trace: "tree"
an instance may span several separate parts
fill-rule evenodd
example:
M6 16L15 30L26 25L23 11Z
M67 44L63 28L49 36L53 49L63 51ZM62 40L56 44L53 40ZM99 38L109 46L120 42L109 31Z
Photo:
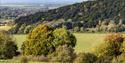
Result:
M74 36L69 32L65 29L59 29L53 30L55 29L51 27L46 25L40 25L34 29L28 36L27 40L23 43L22 48L24 56L25 55L45 55L45 56L54 52L57 47L61 45L67 44L69 46L74 47L76 43L76 40Z
M26 34L31 32L31 29L32 31L35 26L33 25L29 25L25 27L24 33Z
M115 34L110 34L105 37L105 43L101 45L100 44L100 48L99 46L96 51L98 56L100 57L105 56L110 56L115 57L121 54L123 52L120 51L122 44L124 40L124 38L122 34L118 33L113 33Z
M75 48L76 43L76 39L74 35L65 29L63 28L59 28L61 29L57 29L53 31L53 35L55 39L54 38L53 43L55 44L55 48L57 46L58 48L59 45L63 45L67 44L69 46L73 48L74 46Z
M52 52L53 50L54 52L54 48L52 44L52 40L54 39L52 35L53 29L53 28L46 25L40 25L34 29L28 36L27 40L23 43L22 48L24 56L25 55L42 55L40 54L46 55Z
M75 32L79 32L80 31L79 27L74 27L73 31Z
M4 32L0 32L0 59L4 59L13 58L13 56L17 55L17 46L13 40L12 39L11 35L8 34Z

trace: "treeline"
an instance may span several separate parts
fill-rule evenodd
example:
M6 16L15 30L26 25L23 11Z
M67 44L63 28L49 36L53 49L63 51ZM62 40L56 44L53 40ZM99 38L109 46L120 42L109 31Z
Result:
M125 11L125 1L123 0L114 0L116 1L112 0L96 0L94 1L88 1L84 2L71 5L62 7L57 9L46 11L48 12L39 12L35 14L27 16L21 17L15 20L15 22L18 26L14 28L13 29L17 31L19 31L19 28L23 25L25 24L26 26L28 25L35 24L40 22L43 23L45 21L51 22L52 21L58 21L60 19L65 19L63 20L68 21L70 19L75 23L83 21L85 25L86 26L82 26L80 27L89 28L95 28L98 24L99 20L103 21L105 19L109 19L113 20L117 23L121 19L123 20L123 24L125 24L125 19L124 21L125 13L124 15Z

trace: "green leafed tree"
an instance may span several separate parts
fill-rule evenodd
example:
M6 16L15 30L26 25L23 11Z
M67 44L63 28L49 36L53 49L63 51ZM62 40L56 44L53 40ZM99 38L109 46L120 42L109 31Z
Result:
M74 36L70 32L65 29L59 29L53 30L55 29L51 27L46 25L40 25L34 29L28 36L26 41L24 42L22 46L22 50L24 55L43 55L47 56L46 55L50 54L55 51L56 47L60 46L61 45L67 44L69 46L74 47L76 43L76 40Z
M53 34L54 38L53 43L55 44L55 48L57 46L58 47L60 45L65 45L66 44L71 47L75 47L76 43L76 39L74 35L65 29L63 28L58 29L54 30Z
M12 57L18 54L17 51L17 46L10 35L4 32L0 32L0 59L7 59L14 58Z

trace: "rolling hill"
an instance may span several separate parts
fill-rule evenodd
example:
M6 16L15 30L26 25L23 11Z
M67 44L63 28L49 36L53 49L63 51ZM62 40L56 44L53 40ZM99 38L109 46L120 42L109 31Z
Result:
M85 22L80 26L78 25L79 27L90 28L96 27L96 24L97 26L99 20L110 19L115 20L113 21L118 22L120 18L121 19L123 20L123 24L125 24L125 19L124 21L125 13L125 1L123 0L96 0L92 1L88 1L80 3L78 3L71 5L66 6L51 10L50 10L46 12L38 12L34 14L26 16L21 17L15 20L15 23L19 26L17 26L14 28L12 29L15 30L15 33L18 32L20 27L25 24L25 26L35 24L40 22L49 21L47 22L54 21L60 21L57 19L64 19L64 21L66 21L70 19L71 19L72 22L77 23L83 21L81 22Z

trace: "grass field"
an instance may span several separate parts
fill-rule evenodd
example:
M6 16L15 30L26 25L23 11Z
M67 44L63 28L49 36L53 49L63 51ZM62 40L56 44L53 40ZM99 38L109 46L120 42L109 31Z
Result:
M77 44L75 48L75 51L78 53L83 51L87 52L91 51L92 48L102 43L103 41L103 39L106 34L92 33L74 33L75 37L76 35L77 40ZM13 35L14 39L16 42L19 48L19 50L20 50L22 42L24 42L26 40L26 36L28 35ZM7 62L12 63L19 63L19 61L17 60L13 61L15 60L3 60L5 61L0 61L0 63L9 63ZM29 62L32 63L40 63L38 62Z
M12 28L9 26L0 26L0 30L6 30L7 31L8 30Z
M88 52L92 50L90 49L94 49L92 48L102 43L103 41L103 39L106 34L100 34L94 33L96 34L90 33L75 33L74 35L76 36L77 40L77 44L75 48L76 53L77 52L82 52L83 51Z
M18 44L19 49L18 47L19 51L20 51L22 43L26 40L26 36L28 35L13 35L14 41L15 39L17 46Z

